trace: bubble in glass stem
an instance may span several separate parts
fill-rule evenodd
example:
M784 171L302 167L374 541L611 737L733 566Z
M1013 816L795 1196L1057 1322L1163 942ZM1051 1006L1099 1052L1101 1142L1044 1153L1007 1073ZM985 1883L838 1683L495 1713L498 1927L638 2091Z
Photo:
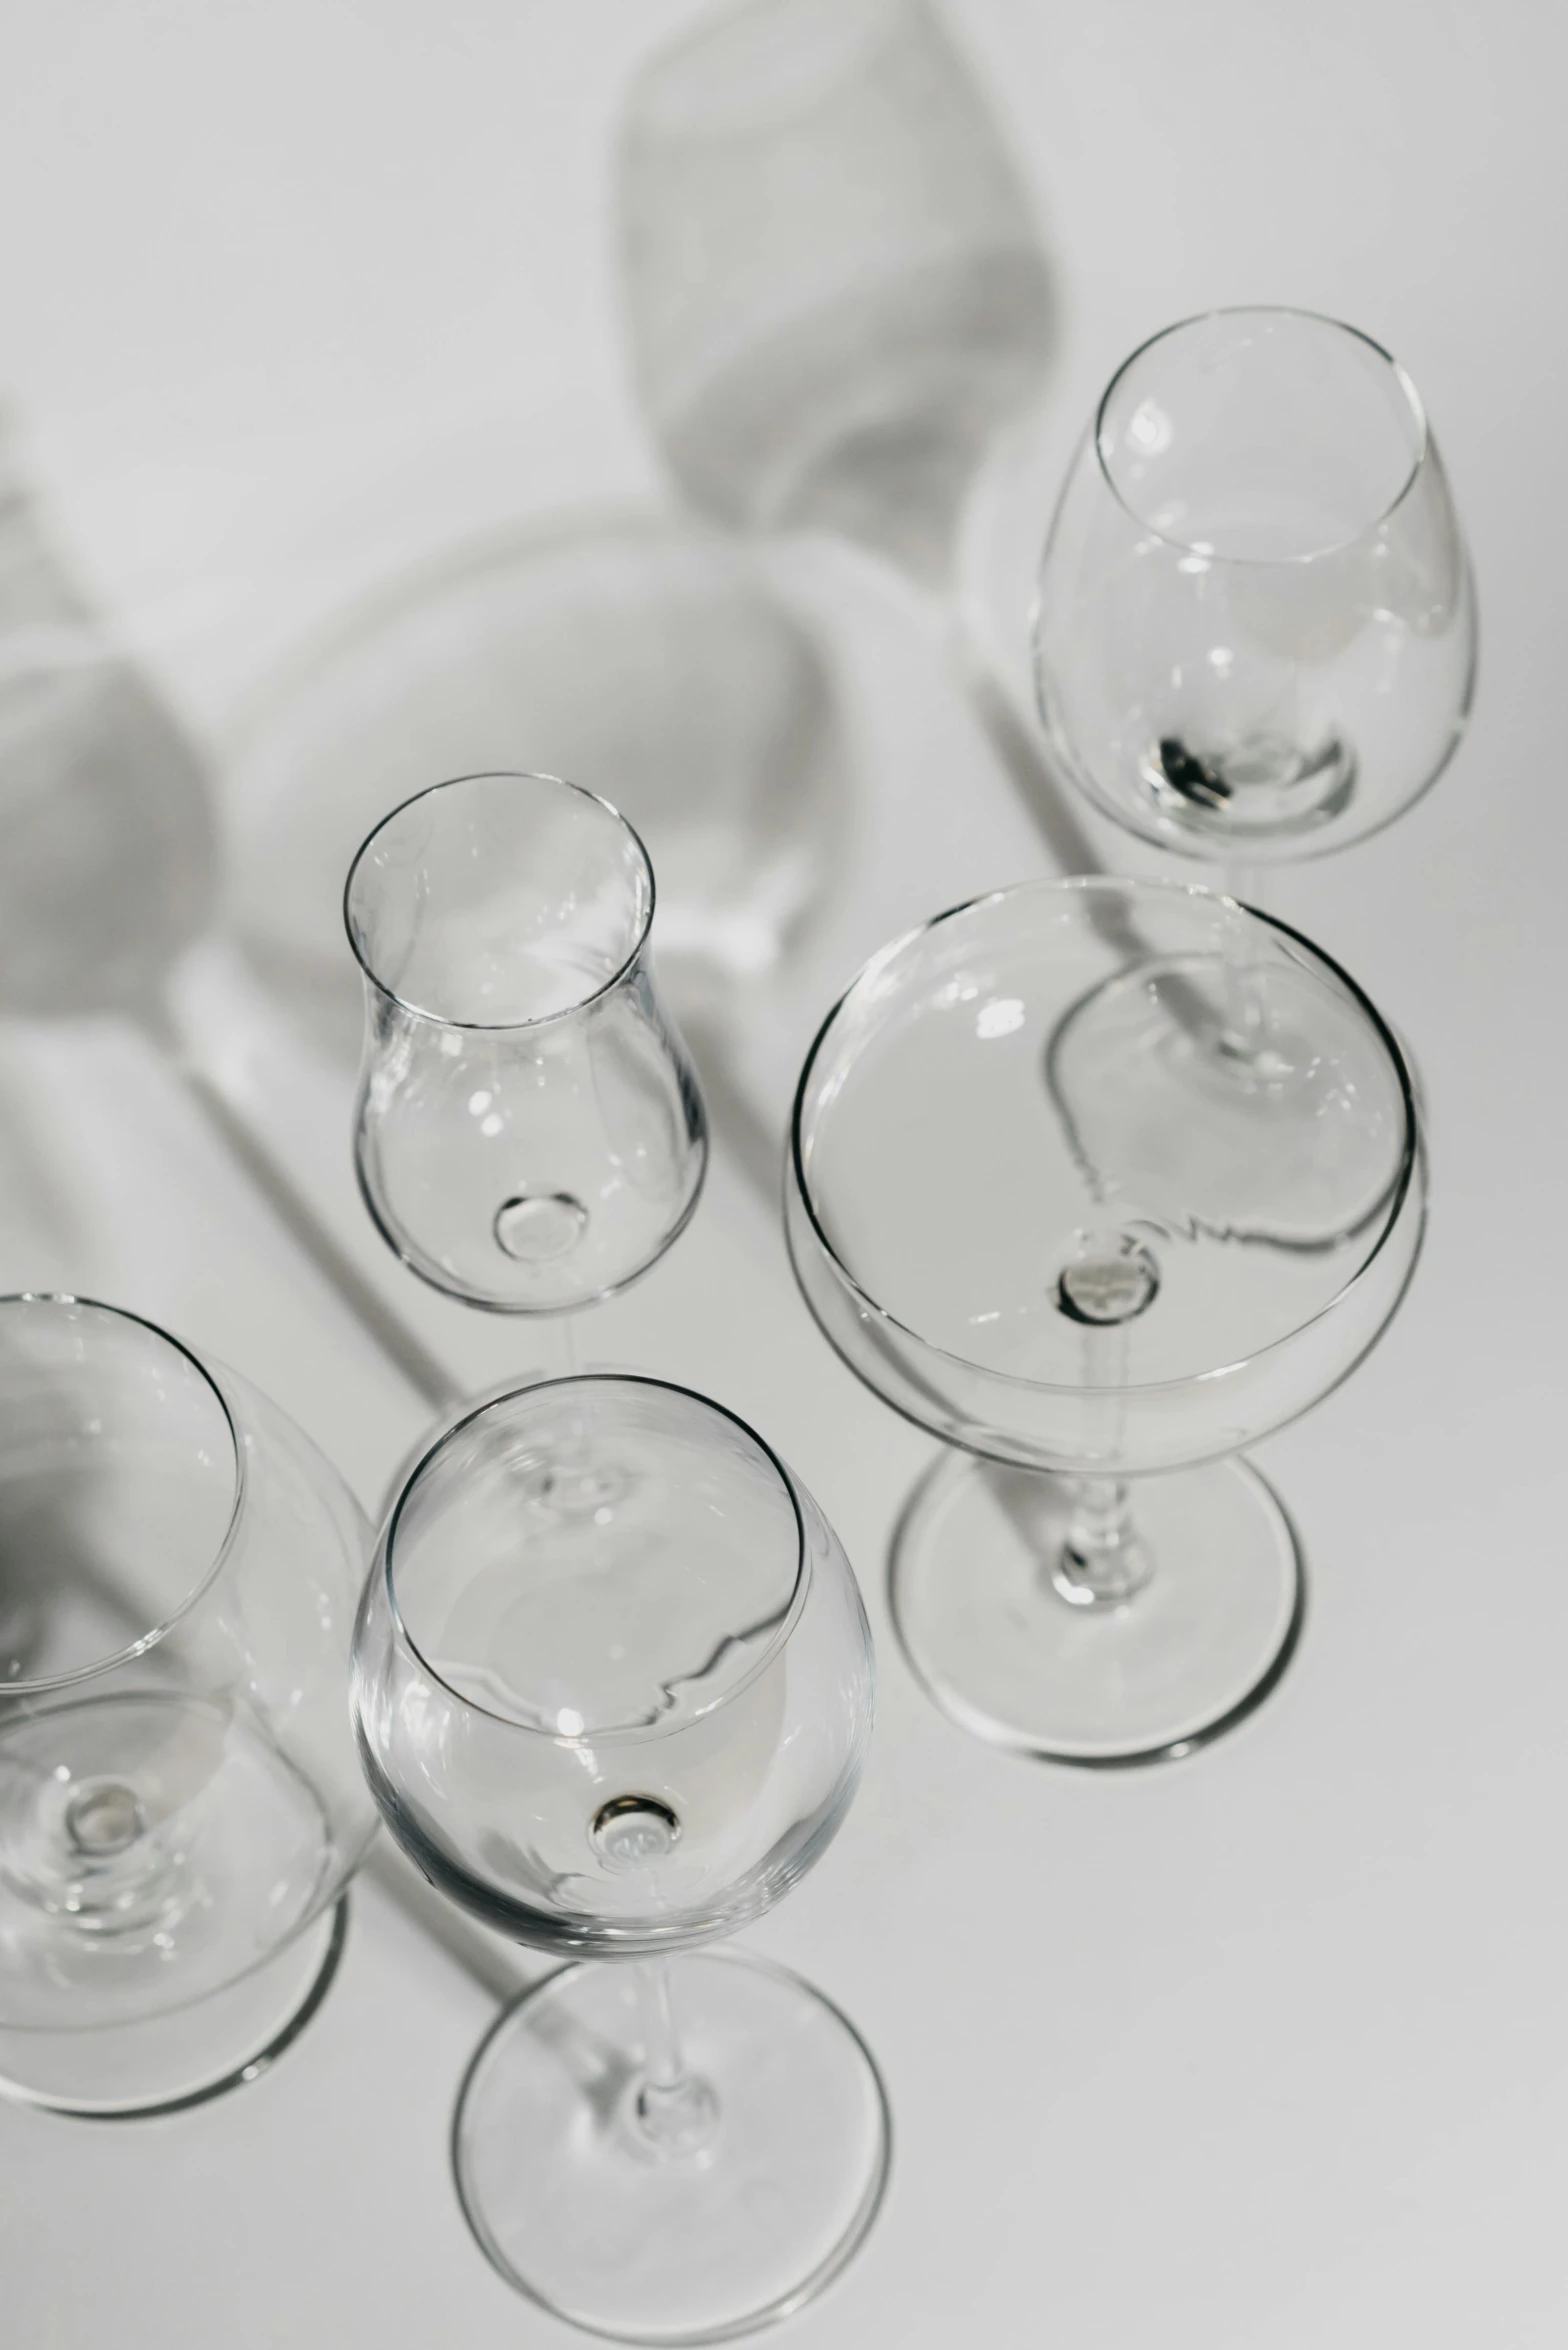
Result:
M567 1193L513 1195L502 1203L493 1220L493 1234L501 1251L516 1261L528 1264L548 1263L563 1257L577 1244L589 1221L589 1212L580 1200Z
M596 1813L590 1829L590 1838L605 1867L620 1871L636 1869L667 1856L681 1833L678 1814L657 1798L629 1793L609 1800Z
M1138 1317L1153 1303L1160 1286L1159 1268L1149 1249L1126 1235L1109 1245L1092 1248L1063 1269L1056 1284L1055 1301L1060 1311L1071 1320L1093 1327L1117 1327Z

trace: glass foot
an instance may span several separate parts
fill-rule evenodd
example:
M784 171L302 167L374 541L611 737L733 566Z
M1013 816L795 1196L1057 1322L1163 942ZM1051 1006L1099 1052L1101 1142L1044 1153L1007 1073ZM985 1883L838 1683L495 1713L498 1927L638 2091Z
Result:
M573 1964L549 1976L508 2009L479 2048L463 2087L454 2129L454 2159L461 2202L481 2246L504 2278L557 2315L591 2332L641 2344L719 2342L787 2315L821 2290L854 2252L878 2209L886 2178L890 2139L884 2093L871 2057L848 2021L798 1977L744 1955L705 1951L670 1960L671 2007L685 2064L709 2096L713 2124L677 2151L653 2143L638 2111L645 2087L642 2007L632 1967L619 1963Z
M1305 1594L1301 1558L1290 1522L1270 1488L1249 1465L1234 1459L1130 1483L1133 1519L1149 1571L1147 1580L1125 1602L1084 1602L1059 1572L1073 1504L1070 1481L950 1452L917 1485L895 1535L889 1592L896 1629L910 1665L938 1706L964 1730L1012 1750L1088 1766L1128 1765L1181 1757L1239 1722L1269 1693L1288 1663L1301 1627Z
M129 2119L193 2106L260 2077L294 2041L320 2007L338 1969L347 1933L348 1901L347 1895L273 1959L221 1991L151 2020L77 2029L0 2029L0 2093L27 2103L86 2117Z

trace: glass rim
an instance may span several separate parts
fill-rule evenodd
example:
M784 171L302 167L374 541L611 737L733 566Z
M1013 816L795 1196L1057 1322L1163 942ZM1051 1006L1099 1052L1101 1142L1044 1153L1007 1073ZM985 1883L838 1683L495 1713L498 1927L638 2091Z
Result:
M0 1680L0 1707L8 1698L48 1693L103 1675L139 1658L165 1639L200 1603L226 1565L235 1541L247 1486L244 1450L230 1404L215 1376L189 1345L145 1316L77 1292L21 1291L0 1295L0 1317L12 1308L74 1308L80 1312L105 1315L145 1332L184 1360L216 1402L229 1437L233 1467L233 1492L228 1520L214 1554L175 1609L138 1638L106 1656L65 1672L45 1676Z
M1425 405L1411 376L1394 354L1364 330L1330 315L1288 304L1240 304L1217 306L1180 318L1146 337L1118 364L1096 404L1092 433L1097 467L1113 498L1138 526L1181 555L1202 555L1212 563L1238 569L1282 570L1302 567L1340 555L1384 527L1404 503L1426 465L1433 446ZM1288 318L1319 326L1364 345L1382 361L1394 377L1417 428L1417 444L1409 468L1396 491L1379 512L1343 538L1301 554L1282 557L1225 555L1163 530L1137 509L1119 484L1105 453L1105 429L1109 405L1130 370L1158 345L1215 320Z
M385 813L361 842L350 863L341 898L344 926L353 957L367 983L399 1010L431 1025L465 1033L492 1035L522 1034L580 1015L619 987L640 957L650 935L657 895L654 866L641 836L619 808L601 794L543 770L482 770L440 780L409 795ZM354 890L363 862L384 831L419 803L470 784L503 781L547 784L589 802L608 815L632 843L646 884L647 901L632 944L614 971L587 994L555 1010L523 1020L488 1022L458 1019L409 1001L374 971L357 933L353 909Z
M786 1169L817 1246L834 1277L878 1324L907 1340L924 1354L1009 1390L1038 1395L1147 1396L1182 1390L1229 1376L1293 1345L1304 1333L1336 1313L1370 1273L1400 1223L1422 1153L1413 1082L1398 1040L1369 996L1332 956L1290 925L1221 892L1163 877L1086 874L1024 881L962 901L893 938L867 961L834 1003L813 1038L800 1072L791 1111ZM947 922L993 904L1048 892L1076 895L1123 893L1134 898L1143 893L1196 899L1230 907L1289 940L1330 972L1370 1021L1392 1062L1404 1111L1405 1142L1382 1227L1372 1248L1334 1296L1297 1324L1232 1362L1161 1380L1097 1384L1041 1380L987 1366L923 1336L872 1297L838 1255L819 1216L803 1161L802 1122L807 1088L816 1062L833 1026L863 983L914 943Z
M580 1371L522 1383L484 1397L438 1433L408 1473L389 1512L377 1548L374 1572L384 1585L394 1632L426 1676L467 1712L494 1722L504 1729L572 1750L614 1745L646 1744L711 1718L751 1686L781 1650L802 1613L809 1581L810 1561L805 1519L793 1476L775 1449L737 1412L680 1383L637 1372ZM795 1530L796 1562L791 1592L763 1647L742 1676L685 1720L567 1733L501 1713L458 1688L434 1665L411 1632L399 1604L395 1575L396 1544L404 1507L432 1464L457 1436L487 1415L527 1394L575 1385L652 1388L696 1404L739 1430L769 1466L788 1500Z

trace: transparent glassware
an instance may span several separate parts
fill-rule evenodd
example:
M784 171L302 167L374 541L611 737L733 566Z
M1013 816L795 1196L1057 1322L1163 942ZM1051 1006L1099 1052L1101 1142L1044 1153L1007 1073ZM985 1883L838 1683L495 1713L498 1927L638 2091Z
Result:
M1339 967L1292 931L1211 892L1170 883L1087 877L1018 887L952 910L875 956L819 1031L798 1085L786 1197L789 1250L805 1300L840 1357L886 1402L954 1448L919 1485L896 1536L890 1590L900 1640L926 1689L961 1726L1006 1747L1088 1765L1146 1761L1185 1753L1244 1717L1279 1679L1302 1622L1303 1572L1288 1517L1239 1450L1299 1415L1348 1376L1392 1317L1415 1266L1424 1223L1425 1164L1407 1067L1380 1015Z
M717 2340L788 2313L836 2274L872 2222L889 2152L885 2101L870 2055L838 2012L793 1975L707 1947L763 1914L814 1863L844 1819L871 1733L874 1661L859 1593L839 1543L804 1487L743 1422L689 1391L637 1375L577 1375L500 1395L442 1434L408 1480L384 1528L355 1634L354 1711L364 1769L392 1832L432 1883L492 1927L570 1960L505 2011L470 2066L455 2126L455 2164L465 2210L485 2252L509 2281L571 2323L649 2343ZM620 1489L593 1512L561 1517L548 1500L563 1467L585 1449L621 1464Z
M1415 387L1394 358L1364 334L1330 319L1283 308L1215 311L1164 330L1131 355L1113 377L1066 481L1041 563L1033 632L1038 702L1058 765L1101 812L1147 841L1237 872L1339 848L1389 824L1437 780L1462 735L1476 682L1477 620L1472 575L1444 468Z
M359 1771L345 1705L352 1626L371 1546L370 1530L346 1487L300 1431L244 1381L137 1317L84 1299L24 1294L0 1301L0 2088L29 2101L87 2114L120 2115L191 2103L253 2078L291 2041L325 1995L343 1942L346 1885L377 1820Z
M347 931L366 983L366 1042L355 1128L355 1161L367 1207L390 1248L427 1282L474 1305L505 1313L565 1314L622 1288L658 1260L691 1218L706 1168L707 1124L689 1056L655 989L647 956L655 882L642 842L608 802L554 777L503 773L462 777L426 790L387 815L357 852L344 893Z

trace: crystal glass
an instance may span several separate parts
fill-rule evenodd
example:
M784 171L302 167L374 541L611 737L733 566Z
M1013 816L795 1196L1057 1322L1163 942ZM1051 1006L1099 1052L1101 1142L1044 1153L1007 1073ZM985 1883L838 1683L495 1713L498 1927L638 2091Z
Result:
M1042 560L1035 620L1036 677L1041 711L1058 764L1100 811L1146 840L1236 871L1341 847L1389 824L1437 779L1461 738L1476 681L1477 631L1473 582L1444 467L1411 378L1385 350L1350 326L1285 308L1215 311L1170 328L1139 348L1114 375L1067 479Z
M1054 302L1028 198L985 101L939 18L924 0L755 0L708 17L643 67L625 105L618 160L621 277L638 387L671 471L698 510L743 528L824 527L868 543L923 580L948 583L961 507L995 434L1037 398L1054 338Z
M500 2273L558 2314L594 2331L647 2342L712 2341L788 2312L823 2285L854 2249L877 2208L888 2158L884 2100L870 2056L839 2013L794 1976L708 1947L762 1914L810 1867L839 1827L858 1780L872 1723L873 1665L866 1618L844 1553L809 1493L751 1429L703 1397L639 1375L590 1375L538 1383L495 1398L443 1433L408 1480L383 1531L355 1638L354 1710L365 1771L393 1833L433 1883L495 1929L570 1959L503 2014L470 2067L454 2132L457 2179L471 2225ZM591 1512L559 1513L552 1491L583 1450L619 1463L620 1485Z
M1003 1746L1091 1765L1183 1754L1246 1714L1279 1678L1302 1620L1302 1570L1289 1519L1239 1449L1302 1413L1349 1374L1388 1323L1412 1273L1423 1229L1425 1178L1409 1076L1397 1044L1367 998L1333 962L1290 930L1206 890L1099 877L1024 885L952 910L875 956L819 1031L798 1085L786 1217L796 1276L821 1329L853 1371L895 1408L954 1448L919 1486L896 1536L891 1593L900 1640L931 1695L960 1724Z
M294 2036L326 1991L343 1941L345 1885L376 1824L357 1764L345 1708L351 1628L370 1549L370 1530L342 1482L298 1429L246 1383L142 1320L110 1307L69 1297L19 1296L0 1301L0 2087L31 2101L85 2113L125 2114L192 2102L256 2076Z
M662 1256L694 1210L706 1164L706 1122L689 1056L654 987L647 954L654 904L653 872L639 838L607 801L554 777L496 772L440 784L397 807L364 842L349 873L344 904L349 937L365 980L367 1034L355 1134L356 1161L365 1202L385 1240L411 1269L436 1287L492 1311L564 1313L622 1288Z

